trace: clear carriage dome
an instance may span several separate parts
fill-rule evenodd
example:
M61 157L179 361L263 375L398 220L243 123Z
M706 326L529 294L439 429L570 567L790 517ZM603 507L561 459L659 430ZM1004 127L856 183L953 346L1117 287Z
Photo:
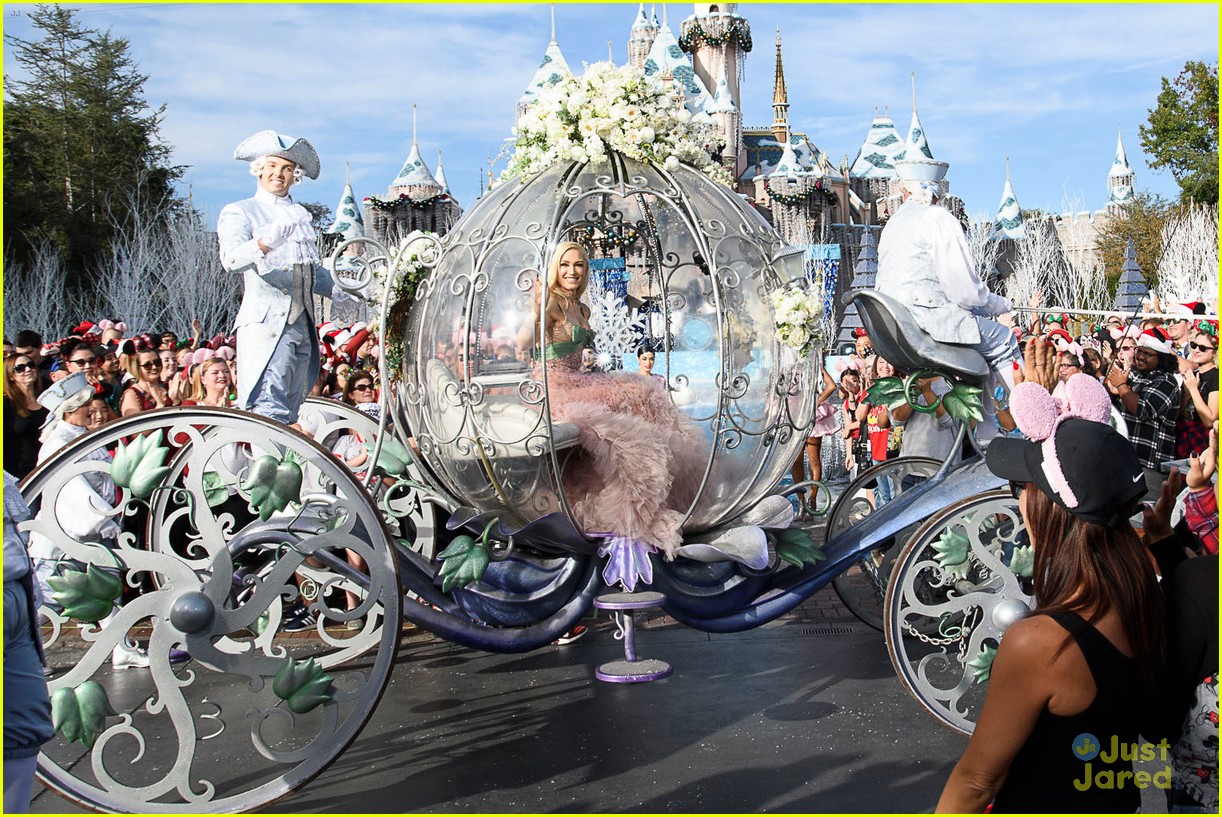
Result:
M530 178L510 180L487 193L443 239L439 261L416 295L406 331L401 409L425 461L458 501L517 526L560 512L587 536L630 536L671 551L676 533L706 530L731 521L752 507L789 471L812 419L814 356L778 342L777 293L799 289L805 280L802 251L786 245L760 215L737 194L684 164L672 170L610 154L607 162L557 164ZM588 259L588 282L571 299L549 284L548 265L564 242L575 242ZM651 376L638 373L638 350L653 350L656 360Z

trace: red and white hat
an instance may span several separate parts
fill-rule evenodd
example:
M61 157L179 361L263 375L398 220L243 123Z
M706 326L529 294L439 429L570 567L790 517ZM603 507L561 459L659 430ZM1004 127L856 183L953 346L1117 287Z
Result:
M1174 350L1172 342L1166 334L1162 330L1155 328L1151 328L1142 332L1137 339L1137 344L1138 348L1147 348L1163 354L1172 354Z

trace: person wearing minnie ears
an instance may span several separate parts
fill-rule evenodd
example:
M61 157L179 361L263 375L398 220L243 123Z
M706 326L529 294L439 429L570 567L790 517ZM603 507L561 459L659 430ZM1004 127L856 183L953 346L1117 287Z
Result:
M1009 481L1033 551L1034 611L1005 630L991 665L986 694L971 740L947 781L937 806L937 812L980 813L991 803L998 813L1133 813L1141 807L1141 791L1132 765L1139 734L1148 736L1160 690L1158 676L1164 664L1164 603L1153 565L1130 521L1145 491L1143 469L1130 442L1107 425L1111 402L1100 382L1079 373L1066 381L1068 404L1064 407L1041 385L1025 382L1013 389L1010 408L1019 429L1031 439L996 438L988 448L985 461L992 474Z
M235 322L239 349L237 380L237 406L287 424L296 423L300 407L318 376L319 350L313 311L313 295L318 294L337 300L348 297L320 263L309 211L292 200L289 189L304 176L316 180L320 171L319 157L309 142L265 130L246 138L234 151L234 159L249 162L250 172L259 181L255 196L223 207L217 227L223 269L244 275L244 296Z
M996 431L990 403L1004 409L1007 395L1014 385L1014 364L1019 358L1018 343L1011 329L991 318L1012 311L1011 301L990 291L978 276L961 224L946 208L936 205L949 164L927 158L896 161L895 168L904 203L890 219L879 237L876 290L906 305L918 326L938 342L972 347L984 357L1006 388L997 390L997 377L990 377L987 394L1002 393L1001 399L985 400L986 417L978 426L978 438L989 439Z

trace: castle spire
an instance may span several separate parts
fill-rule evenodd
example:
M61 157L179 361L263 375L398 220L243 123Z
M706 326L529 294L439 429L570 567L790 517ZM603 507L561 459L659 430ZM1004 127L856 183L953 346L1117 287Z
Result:
M556 43L555 14L555 5L553 2L550 6L550 18L551 22L550 39L550 43Z
M776 54L773 107L774 111L774 121L772 125L772 131L775 139L782 144L786 144L789 140L788 110L789 106L783 68L781 35L779 25L776 32Z

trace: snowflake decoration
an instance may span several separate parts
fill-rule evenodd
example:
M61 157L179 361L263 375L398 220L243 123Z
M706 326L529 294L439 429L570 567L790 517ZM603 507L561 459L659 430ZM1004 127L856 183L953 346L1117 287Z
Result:
M634 353L639 343L639 339L644 331L645 315L633 318L627 304L617 299L612 293L606 292L593 300L590 322L591 327L596 334L596 345L601 355L607 355L611 361L622 360L623 356Z

